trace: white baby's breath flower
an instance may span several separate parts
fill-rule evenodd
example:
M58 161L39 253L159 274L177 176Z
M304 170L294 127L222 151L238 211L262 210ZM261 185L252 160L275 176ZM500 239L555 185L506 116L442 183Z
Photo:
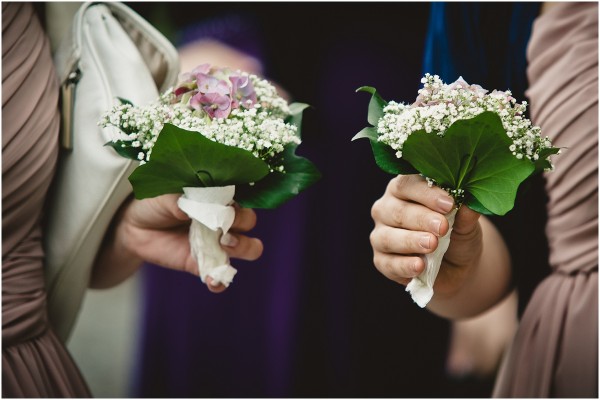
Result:
M377 124L378 140L388 145L394 149L398 158L402 157L402 148L404 143L412 133L422 130L442 136L455 121L472 118L486 111L490 111L499 115L508 137L512 139L510 150L518 159L527 158L534 161L539 159L539 152L544 149L552 147L549 139L540 137L540 128L532 125L530 120L523 117L526 110L527 102L517 103L509 90L503 92L495 90L489 93L479 85L470 85L461 78L451 84L447 85L436 75L426 74L421 80L423 88L419 89L416 101L412 105L401 104L391 101L383 108L384 115Z
M284 121L290 114L288 103L278 95L275 87L268 82L255 76L238 71L238 73L249 77L257 96L257 101L253 106L236 108L225 118L208 118L205 113L195 110L180 102L174 103L175 96L172 90L166 91L155 103L145 106L135 107L128 104L120 104L102 116L99 125L106 127L116 127L111 132L113 142L125 142L132 147L143 150L136 156L142 163L150 160L151 150L165 123L169 123L186 130L199 132L210 140L246 150L267 163L272 171L284 172L281 157L277 157L287 146L300 144L300 139L297 133L297 127Z

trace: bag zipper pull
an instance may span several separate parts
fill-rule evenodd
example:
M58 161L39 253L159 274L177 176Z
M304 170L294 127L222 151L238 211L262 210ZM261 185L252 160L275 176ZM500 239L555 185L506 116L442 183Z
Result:
M64 149L71 150L73 149L73 112L75 104L75 89L77 84L81 77L81 73L79 69L77 69L71 72L61 87L61 97L62 119L61 140L61 144Z

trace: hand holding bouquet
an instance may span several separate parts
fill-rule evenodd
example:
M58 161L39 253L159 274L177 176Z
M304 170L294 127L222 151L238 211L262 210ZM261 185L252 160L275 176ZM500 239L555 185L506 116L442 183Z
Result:
M191 217L190 238L192 254L198 262L200 277L204 283L209 275L215 284L229 285L236 272L219 243L221 235L226 234L234 219L233 199L242 206L252 208L275 208L315 182L321 176L310 160L294 155L300 141L301 114L307 105L295 103L288 105L269 82L244 72L215 68L205 64L181 75L178 85L160 96L156 103L145 106L135 106L124 99L101 118L100 125L113 130L113 139L109 144L122 156L138 160L140 164L129 177L136 198L141 199L171 193L184 193L178 203L180 208Z
M509 91L503 92L495 90L491 93L477 85L470 85L461 78L452 84L446 85L436 76L426 74L422 81L424 85L413 105L384 101L374 88L364 87L358 90L370 92L372 96L369 108L368 120L373 126L364 129L353 138L369 138L376 162L383 170L392 174L422 174L431 185L437 185L453 196L455 204L468 207L482 214L495 215L504 215L513 208L517 191L521 183L534 173L553 168L547 157L558 152L551 144L549 139L541 136L539 127L533 126L525 116L526 102L518 104ZM433 285L443 257L448 247L456 209L446 216L450 226L448 233L440 239L436 251L426 255L427 265L424 272L408 284L407 289L418 304L423 308L433 296Z

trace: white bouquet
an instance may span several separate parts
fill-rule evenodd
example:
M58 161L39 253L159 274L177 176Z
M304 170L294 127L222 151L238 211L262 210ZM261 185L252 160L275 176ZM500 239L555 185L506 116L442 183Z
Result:
M108 143L122 156L138 160L140 164L129 177L136 198L141 199L169 193L184 193L178 203L180 208L191 217L190 240L193 255L197 260L202 281L209 275L215 284L229 285L236 272L219 243L220 236L227 232L233 223L235 212L232 206L234 200L244 207L259 208L275 208L315 182L321 176L310 160L294 155L300 141L301 114L307 105L298 103L288 104L267 81L245 72L213 67L205 64L181 75L179 84L161 95L155 103L143 106L136 106L123 99L103 116L99 125L113 130L112 141Z
M369 110L368 121L374 126L365 128L353 138L370 138L376 162L384 171L394 174L409 174L418 173L424 176L431 185L437 185L450 193L458 206L466 206L480 213L491 215L504 215L513 208L516 194L520 184L534 173L553 168L548 157L559 152L546 137L542 137L540 128L533 125L525 115L527 102L518 103L509 91L494 91L490 93L478 85L470 85L461 78L451 84L444 84L437 75L426 74L422 79L423 87L419 90L417 100L411 105L383 100L373 87L363 87L358 89L372 94ZM448 247L456 209L446 216L450 226L448 233L439 240L438 248L433 253L426 255L427 266L424 272L409 283L407 289L419 306L424 307L433 295L433 285L444 255Z

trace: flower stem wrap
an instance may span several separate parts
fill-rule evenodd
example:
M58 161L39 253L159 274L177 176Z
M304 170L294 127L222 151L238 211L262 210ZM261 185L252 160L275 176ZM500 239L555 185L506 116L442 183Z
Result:
M227 233L233 223L235 216L235 211L232 205L235 191L235 185L221 187L183 187L184 195L179 198L178 205L192 220L189 233L191 252L198 264L199 274L202 282L206 283L207 276L211 277L214 285L222 284L228 287L237 271L230 265L228 256L221 246L220 241L221 236Z
M434 295L433 286L441 265L442 260L450 244L450 238L454 223L456 214L458 209L455 208L445 216L449 224L449 229L445 236L439 238L438 242L438 246L435 251L425 256L426 262L426 269L418 276L412 279L405 289L411 294L412 299L423 309Z

